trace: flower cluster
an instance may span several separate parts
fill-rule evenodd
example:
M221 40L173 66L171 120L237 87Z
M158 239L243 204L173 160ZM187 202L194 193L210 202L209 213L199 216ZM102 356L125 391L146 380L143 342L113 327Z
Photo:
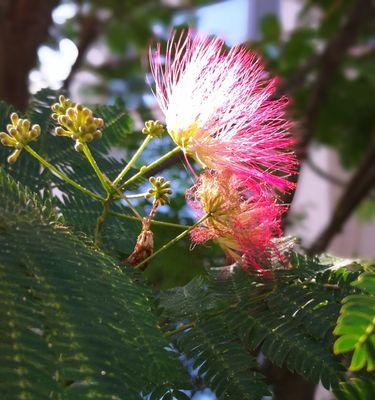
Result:
M157 202L160 206L170 202L169 197L173 192L171 188L171 182L169 181L165 182L165 179L162 177L150 177L149 180L151 187L148 191L145 197L148 199L154 198L154 202Z
M162 55L160 43L155 50L150 49L150 64L155 83L154 94L165 116L167 132L187 157L193 158L204 170L192 188L187 191L187 202L197 211L198 216L207 215L207 219L190 233L194 243L201 243L211 239L216 241L230 258L245 266L250 265L263 272L270 255L278 253L278 239L281 234L281 216L286 208L277 202L280 195L294 187L289 177L296 173L297 161L292 149L293 139L290 133L291 123L286 117L287 97L274 98L278 80L269 78L258 56L242 47L234 47L228 51L224 51L224 42L218 38L212 39L199 35L194 35L190 29L177 37L173 35L167 44L166 52Z
M36 140L40 135L41 130L38 124L31 126L30 120L20 118L16 113L12 113L10 117L12 123L7 125L7 133L4 132L0 132L0 140L3 145L9 147L14 147L15 149L7 159L9 164L15 163L18 157L25 145L32 141Z
M60 96L58 103L53 104L51 108L53 112L52 117L54 119L61 125L54 130L57 136L67 136L76 141L75 147L76 151L81 151L83 147L83 143L91 142L92 140L101 138L102 134L101 129L104 124L103 119L94 117L92 111L86 107L85 107L80 104L74 104L70 99L66 99L64 96Z
M198 216L208 215L207 219L198 227L193 230L191 234L192 240L198 244L210 240L216 241L231 259L245 266L250 264L259 271L264 271L264 266L271 253L273 254L278 251L274 238L281 236L280 218L283 210L270 196L260 192L255 185L252 190L248 187L243 187L241 180L232 173L222 173L206 170L201 175L194 186L187 191L187 200L191 207L197 211Z

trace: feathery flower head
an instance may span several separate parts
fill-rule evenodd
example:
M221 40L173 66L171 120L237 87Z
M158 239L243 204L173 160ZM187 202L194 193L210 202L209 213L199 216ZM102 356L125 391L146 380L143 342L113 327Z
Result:
M165 117L168 132L176 144L181 147L186 154L194 158L201 166L216 170L229 169L251 186L256 182L285 191L294 185L288 181L289 175L295 173L296 160L291 148L293 140L289 134L291 123L285 117L285 111L288 101L286 97L272 100L271 96L276 92L277 79L269 79L258 56L244 48L236 46L225 52L223 41L217 38L211 39L201 35L194 35L190 29L178 37L172 36L167 45L165 55L161 54L160 43L154 51L150 48L150 59L151 69L155 82L154 94Z
M187 191L187 200L190 206L197 211L198 216L209 214L208 218L199 226L191 231L191 237L194 243L199 244L211 239L217 242L227 255L244 266L251 265L259 271L264 271L264 265L268 265L267 260L271 254L278 253L277 240L281 234L280 219L284 209L265 194L260 192L255 184L253 190L243 186L242 182L234 175L228 172L219 173L206 170L200 177L196 184Z

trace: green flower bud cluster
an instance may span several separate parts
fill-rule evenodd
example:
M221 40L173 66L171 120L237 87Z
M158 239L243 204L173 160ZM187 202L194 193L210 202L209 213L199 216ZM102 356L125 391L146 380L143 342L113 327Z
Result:
M165 205L163 204L169 203L169 197L173 192L171 188L170 189L171 183L170 181L165 182L165 179L162 177L154 178L156 177L151 177L150 176L149 181L152 187L149 189L145 197L148 199L154 198L154 202L158 202L161 205Z
M59 98L59 102L52 105L51 108L53 112L52 117L53 119L57 121L59 117L60 116L65 115L68 108L73 108L76 104L71 100L60 94Z
M63 96L59 96L59 102L51 106L53 113L51 118L56 119L60 126L55 128L56 135L61 136L67 136L76 141L75 148L76 151L82 151L83 143L91 142L92 140L101 138L102 134L101 128L102 128L104 124L103 119L94 117L92 112L89 108L85 107L80 104L75 104Z
M35 124L36 125L31 126L31 122L27 119L21 119L16 113L12 113L10 117L12 123L7 125L7 129L8 133L0 132L0 140L3 145L10 147L14 147L15 149L7 159L8 162L12 164L16 161L21 151L25 145L32 141L36 140L40 135L41 130L39 125Z
M162 135L164 131L164 126L158 121L156 121L150 120L145 123L145 127L142 129L142 133L146 135L150 135L152 137L156 137L161 138Z

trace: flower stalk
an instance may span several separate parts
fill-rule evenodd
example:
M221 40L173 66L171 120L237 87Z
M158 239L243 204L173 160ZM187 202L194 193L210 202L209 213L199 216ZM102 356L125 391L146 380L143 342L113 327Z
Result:
M129 171L134 164L138 159L145 149L150 141L152 140L152 136L148 135L144 140L141 145L133 156L124 168L120 173L115 179L113 182L113 185L116 186L120 183L123 178Z
M208 218L209 218L210 214L206 214L200 219L195 223L187 229L167 243L160 248L151 255L134 267L135 268L140 270L142 266L147 263L157 255L166 250L182 239L189 234L190 230L191 231L203 222Z
M168 152L164 155L147 166L143 166L138 172L126 181L120 186L121 191L122 190L131 183L132 183L141 177L145 174L153 169L159 165L163 162L181 151L181 147L177 146L175 148Z
M164 336L168 338L169 337L182 332L188 329L194 328L196 324L196 321L188 323L179 325L179 327L172 331L169 331L164 334Z
M125 196L129 199L144 198L146 197L147 193L140 193L136 194L127 195Z
M185 230L190 228L190 226L189 225L185 225L168 222L164 221L152 220L149 222L153 225L156 225L168 227L172 228L183 229ZM120 218L142 222L139 218L129 215L113 211L109 211L109 215L111 215Z
M87 144L86 143L82 143L82 150L91 165L99 179L103 187L107 193L110 193L110 189L111 189L108 181L98 166Z
M87 195L99 201L103 201L104 200L101 196L96 194L88 189L82 186L78 183L74 181L67 176L63 173L59 171L56 167L51 164L36 152L28 145L25 145L24 148L27 152L39 161L43 166L47 168L61 179L78 190Z
M103 209L101 214L97 219L95 230L94 238L94 242L97 247L101 246L100 245L100 234L102 227L109 212L109 207L111 199L110 195L104 200L102 201Z

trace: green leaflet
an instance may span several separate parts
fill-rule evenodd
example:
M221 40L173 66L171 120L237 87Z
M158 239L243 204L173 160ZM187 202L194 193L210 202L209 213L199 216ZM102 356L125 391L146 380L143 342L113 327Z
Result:
M338 400L372 400L375 396L375 384L374 380L372 376L363 376L359 378L353 378L346 382L341 383L339 390L335 391L335 394Z
M195 360L195 366L199 368L199 375L204 377L208 385L214 388L218 397L230 396L231 391L239 388L238 381L244 382L241 396L232 398L251 398L260 399L266 392L254 356L260 352L268 359L278 366L284 366L316 383L322 382L326 388L338 388L340 382L344 377L344 367L332 352L333 337L332 333L340 308L340 302L348 294L354 291L350 283L355 280L361 267L349 264L345 267L338 267L328 259L323 262L316 258L312 259L294 254L293 259L293 267L287 270L276 270L273 282L237 268L231 273L224 269L211 269L206 280L201 278L196 279L184 287L169 290L161 295L161 305L168 320L167 329L171 331L177 327L176 333L170 336L176 346ZM216 385L216 377L220 377L223 370L233 371L226 380L220 381L221 385ZM178 331L179 323L185 324L189 329ZM228 356L232 353L241 355L234 360ZM253 389L254 385L259 388L258 392ZM247 380L241 381L244 375Z
M5 399L15 398L34 399L54 398L59 399L137 399L157 388L161 390L185 388L188 384L181 367L172 352L166 351L167 342L157 327L157 321L152 312L151 292L144 286L136 282L133 272L122 269L110 258L90 247L59 223L51 208L1 172L0 177L0 297L0 398Z
M374 371L375 367L375 273L370 266L369 270L361 274L356 281L351 284L358 289L358 292L343 299L340 313L334 333L340 336L336 341L334 345L334 352L337 354L345 353L353 351L351 362L349 368L352 371L357 371L366 368L368 372Z

